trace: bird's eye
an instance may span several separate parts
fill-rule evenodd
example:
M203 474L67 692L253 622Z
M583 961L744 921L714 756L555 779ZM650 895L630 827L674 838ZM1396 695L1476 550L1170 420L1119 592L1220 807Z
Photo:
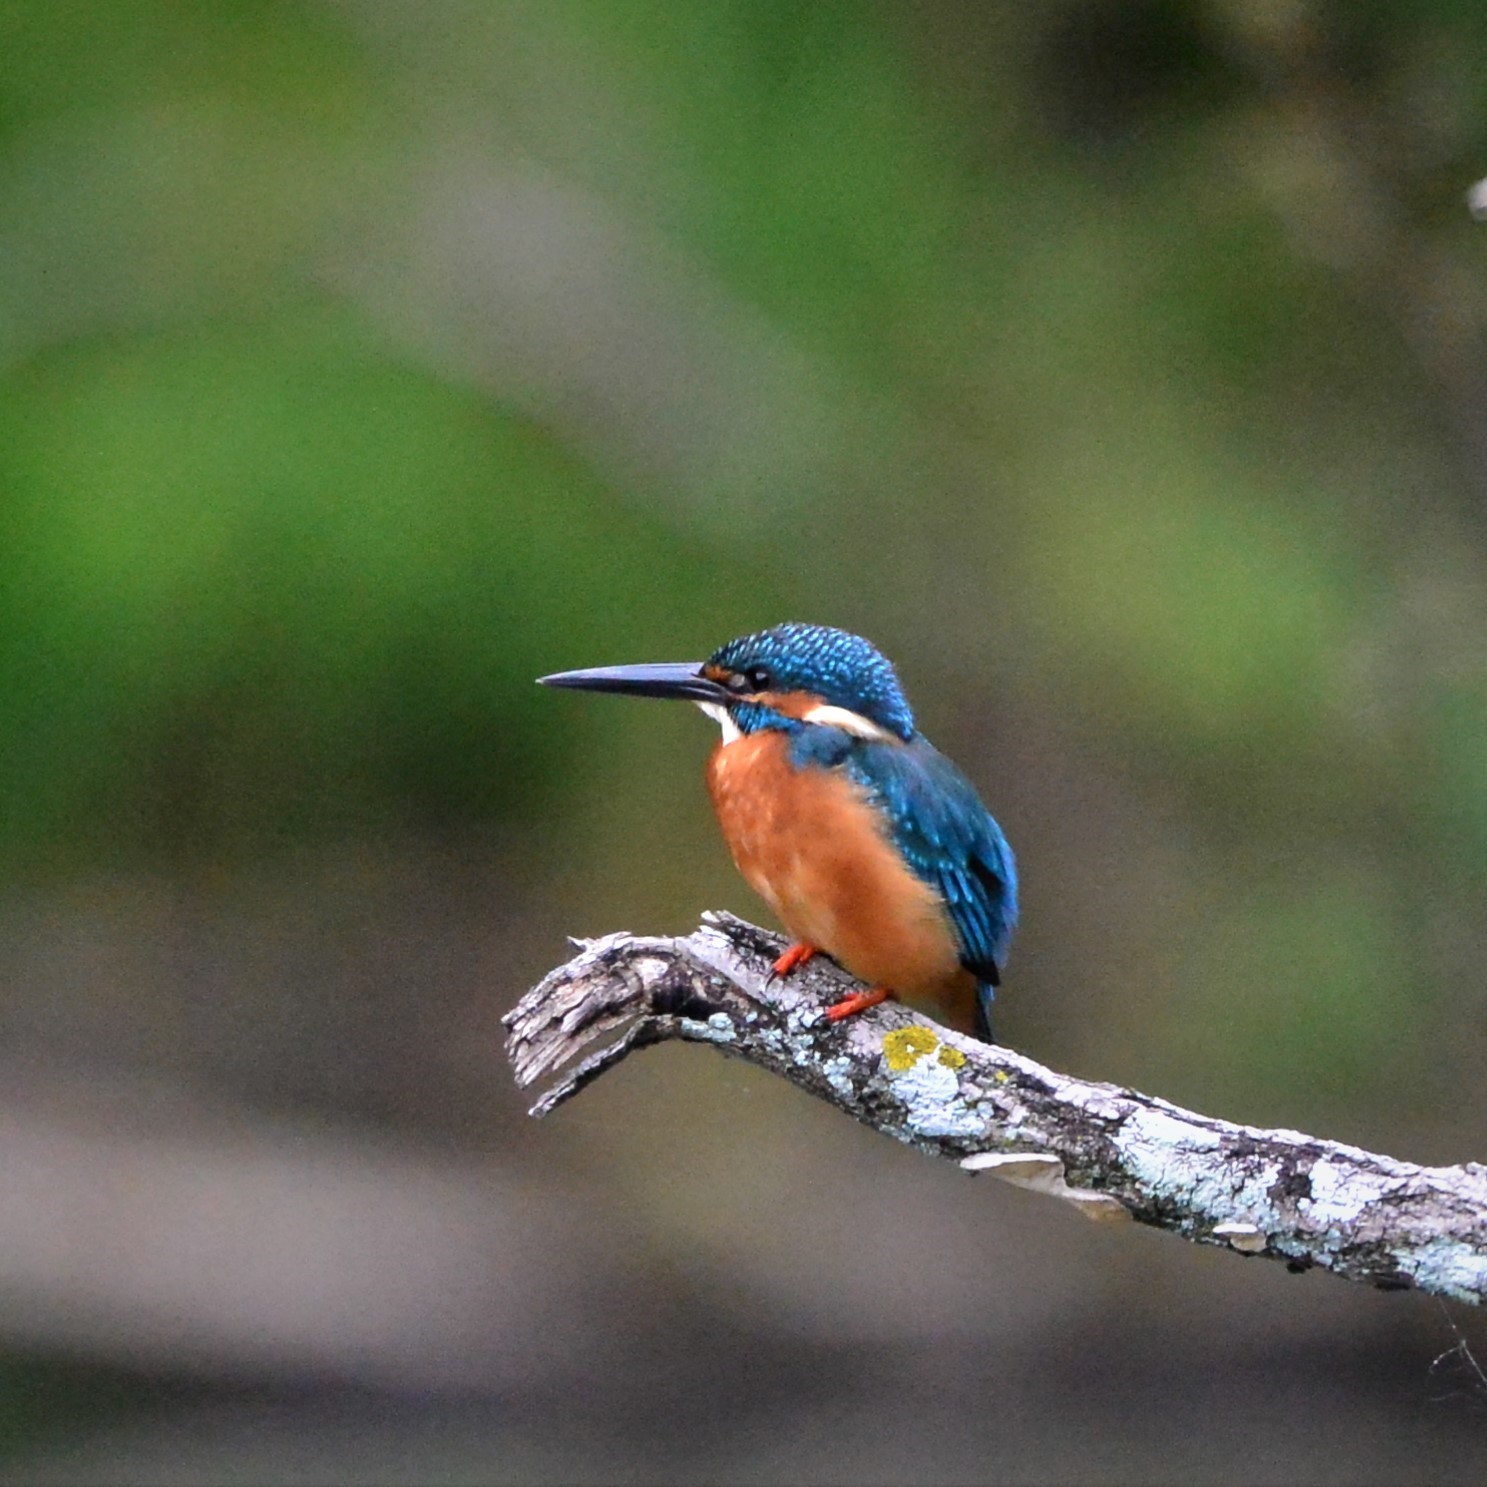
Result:
M773 683L772 675L766 667L754 666L741 671L734 671L724 679L724 684L734 693L744 696L770 690Z

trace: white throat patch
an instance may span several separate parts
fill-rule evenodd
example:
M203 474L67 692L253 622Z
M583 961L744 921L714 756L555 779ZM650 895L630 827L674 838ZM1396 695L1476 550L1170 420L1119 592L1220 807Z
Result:
M827 704L818 704L807 711L801 718L806 723L837 728L856 737L883 742L899 742L896 736L864 716L849 709ZM699 709L719 725L722 733L722 741L725 746L739 739L743 735L726 706L710 702L697 702Z
M725 746L739 739L742 734L727 708L721 704L708 702L698 702L697 705L702 712L719 724L722 734L722 741Z

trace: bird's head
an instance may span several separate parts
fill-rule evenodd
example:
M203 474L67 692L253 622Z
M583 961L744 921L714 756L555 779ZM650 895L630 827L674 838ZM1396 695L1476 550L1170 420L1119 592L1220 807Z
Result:
M598 668L557 674L539 679L546 685L692 700L722 725L725 739L775 726L833 726L861 737L909 740L914 734L914 719L891 663L865 639L835 628L791 622L733 639L702 663L667 663Z

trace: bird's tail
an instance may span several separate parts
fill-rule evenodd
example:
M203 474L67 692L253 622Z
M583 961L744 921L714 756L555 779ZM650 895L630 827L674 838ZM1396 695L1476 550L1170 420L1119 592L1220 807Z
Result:
M975 1007L975 1035L987 1043L995 1043L996 1039L993 1030L992 1008L995 997L995 987L991 982L981 981L977 983L977 991Z

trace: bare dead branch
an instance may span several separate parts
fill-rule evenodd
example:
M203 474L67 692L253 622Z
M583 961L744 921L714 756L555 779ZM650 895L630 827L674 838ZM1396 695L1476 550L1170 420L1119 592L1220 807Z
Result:
M1415 1288L1478 1305L1487 1299L1487 1169L1477 1163L1426 1168L1292 1131L1257 1129L1203 1116L1132 1090L1070 1078L1009 1050L959 1035L894 1002L834 1025L824 1018L824 1008L856 984L822 957L783 980L769 976L782 941L727 914L711 913L696 932L678 939L615 934L579 945L581 954L549 974L507 1015L508 1051L520 1086L559 1074L530 1113L544 1116L637 1049L670 1039L706 1043L784 1077L875 1129L925 1151L1071 1201L1092 1217L1137 1220L1199 1242L1278 1259L1299 1270L1313 1266L1385 1289ZM617 1032L621 1035L573 1065L580 1050Z

